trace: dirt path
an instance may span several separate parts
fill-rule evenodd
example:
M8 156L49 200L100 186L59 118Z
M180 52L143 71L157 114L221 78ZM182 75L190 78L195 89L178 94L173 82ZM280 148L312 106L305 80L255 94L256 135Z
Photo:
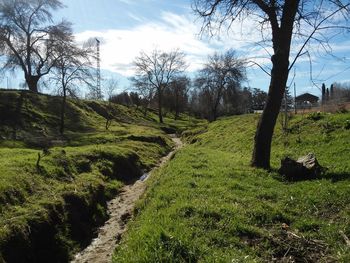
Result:
M133 212L135 202L138 200L145 190L146 186L144 181L147 180L148 175L144 175L132 185L127 185L123 187L119 195L108 203L108 211L110 218L98 231L98 237L94 239L90 245L80 253L76 254L74 259L70 263L104 263L111 262L112 254L118 242L120 241L122 233L126 232L126 224ZM161 159L157 167L161 166L165 163L172 157L176 150L182 147L182 143L180 139L172 135L172 139L176 145L174 149L166 156Z

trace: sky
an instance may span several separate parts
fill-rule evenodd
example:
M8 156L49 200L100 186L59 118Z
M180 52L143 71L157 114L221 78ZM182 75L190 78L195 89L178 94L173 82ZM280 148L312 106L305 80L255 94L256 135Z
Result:
M229 31L223 30L220 35L212 37L200 33L202 22L192 11L190 0L80 0L61 0L66 7L54 13L56 20L65 19L73 23L73 28L77 41L81 43L90 38L98 38L101 42L101 65L103 78L118 78L120 91L131 87L128 78L134 74L133 60L143 51L147 53L155 49L170 51L177 48L184 52L189 66L187 70L190 76L195 76L195 72L201 68L209 55L215 52L223 52L229 49L234 49L239 57L251 61L257 62L268 70L271 66L269 57L270 47L262 47L257 44L261 36L259 30L253 22L247 19L242 23L234 23ZM297 94L309 92L319 96L321 84L325 83L327 87L334 82L343 82L350 81L350 38L342 36L338 36L332 45L332 55L328 55L323 52L318 52L319 48L315 46L316 51L309 57L305 55L299 59L290 75L288 85L295 86ZM269 84L270 77L257 66L250 63L247 72L248 80L242 85L267 91ZM2 85L16 85L16 81L13 77L2 80ZM312 71L312 82L310 77ZM312 62L310 67L310 58Z

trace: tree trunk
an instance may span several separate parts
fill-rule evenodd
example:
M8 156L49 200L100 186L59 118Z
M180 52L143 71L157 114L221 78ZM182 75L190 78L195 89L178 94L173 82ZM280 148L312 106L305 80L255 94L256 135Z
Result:
M267 101L265 105L264 110L259 121L255 137L253 154L251 164L255 167L269 169L270 167L270 158L272 137L277 118L281 107L282 98L285 91L289 72L289 63L290 49L295 19L300 0L295 0L293 1L285 1L280 27L276 21L276 14L270 12L269 17L272 30L272 38L274 54L271 58L272 63L271 78Z
M39 76L32 76L29 75L25 76L25 79L28 86L29 90L33 92L38 93L38 89L37 85L40 78Z
M161 88L158 88L158 112L159 122L162 123L163 123L162 110L162 92Z
M65 89L64 89L62 101L61 107L61 111L60 126L60 133L62 136L64 132L65 120L65 116L66 100L66 93Z
M267 101L265 105L264 110L260 118L255 136L255 140L253 154L251 164L252 166L260 168L269 169L270 167L270 159L271 145L273 133L277 118L280 110L283 97L288 77L288 56L279 55L275 55L272 57L273 67L271 73L271 78Z

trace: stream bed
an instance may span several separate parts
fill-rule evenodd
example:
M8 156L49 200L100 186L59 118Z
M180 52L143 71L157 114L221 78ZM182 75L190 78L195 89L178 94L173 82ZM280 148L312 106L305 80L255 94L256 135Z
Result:
M174 149L167 155L161 158L157 166L148 173L143 175L139 180L132 184L124 186L119 194L115 198L108 202L108 210L109 218L102 227L99 228L97 237L93 239L91 244L75 256L71 263L102 263L111 262L112 255L115 248L121 239L122 235L126 230L127 223L132 216L134 207L136 202L144 192L146 188L145 182L152 173L153 170L165 164L183 144L180 139L174 135L170 135L175 144Z

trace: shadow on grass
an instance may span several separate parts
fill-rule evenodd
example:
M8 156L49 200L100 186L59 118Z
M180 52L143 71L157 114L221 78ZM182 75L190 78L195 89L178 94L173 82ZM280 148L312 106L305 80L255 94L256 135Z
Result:
M278 173L278 169L271 169L270 171L274 179L280 181L280 182L291 183L303 181L311 181L325 179L330 180L333 182L343 181L346 180L350 180L350 172L326 172L319 176L311 178L306 179L292 180L288 180L282 175Z
M343 181L346 180L350 180L350 172L330 172L321 177L323 178L331 180L333 182Z

